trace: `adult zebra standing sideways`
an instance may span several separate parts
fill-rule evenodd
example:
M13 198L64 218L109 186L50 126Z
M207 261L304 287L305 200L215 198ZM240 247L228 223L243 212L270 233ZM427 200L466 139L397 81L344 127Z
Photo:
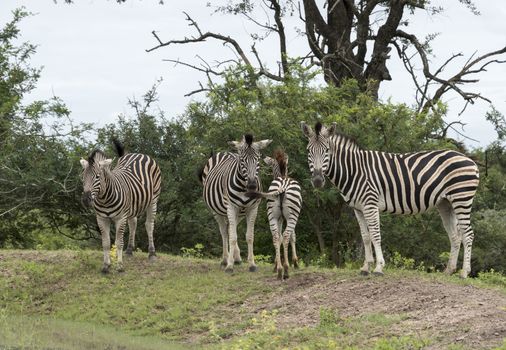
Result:
M255 191L261 187L258 177L260 150L268 146L272 140L265 140L253 142L253 135L245 134L240 142L234 141L228 143L237 150L237 153L227 152L221 152L214 155L209 159L200 173L199 177L203 185L203 197L218 223L223 245L222 265L226 267L224 272L233 272L233 264L241 262L240 252L237 242L237 225L245 216L247 221L246 237L248 248L248 257L249 271L253 272L257 270L254 260L253 248L254 232L254 226L260 199L246 197L245 192Z
M294 268L298 268L298 258L296 252L296 240L295 229L302 206L302 201L301 188L298 182L294 179L288 176L288 157L282 150L276 150L272 157L264 157L264 162L271 167L272 171L273 179L267 193L256 192L246 194L250 196L263 197L267 199L267 214L269 221L275 249L275 268L278 274L278 279L289 278L288 267L288 245L291 244L292 252L292 260ZM283 264L281 263L280 252L280 246L283 242ZM286 221L286 227L284 231L282 229L283 221Z
M412 214L421 213L433 207L438 209L451 243L450 257L445 273L452 274L456 269L458 256L461 243L464 247L463 267L461 271L461 277L466 278L470 272L471 249L474 236L470 222L470 215L473 199L479 183L479 174L477 166L471 159L455 151L448 150L428 151L400 154L363 150L349 137L335 133L336 122L328 129L318 122L313 131L305 122L301 122L302 131L308 139L308 161L314 187L323 187L326 176L336 185L345 201L354 209L360 228L365 250L365 262L361 269L362 274L369 274L369 265L374 263L371 246L372 241L376 257L375 274L383 274L384 261L381 246L379 212L402 214Z
M148 236L149 259L154 260L156 255L153 239L154 218L157 210L157 202L160 194L161 178L161 172L155 161L147 155L134 153L124 154L124 147L115 139L114 146L119 157L116 167L111 170L111 159L107 159L104 153L99 150L93 151L87 160L81 158L83 185L82 203L89 208L92 204L96 214L97 222L101 232L104 258L102 272L107 273L110 267L110 223L114 222L116 229L116 238L118 271L124 271L122 258L123 248L123 238L125 227L128 221L130 234L126 254L130 256L135 248L135 234L138 216L146 211L146 228Z

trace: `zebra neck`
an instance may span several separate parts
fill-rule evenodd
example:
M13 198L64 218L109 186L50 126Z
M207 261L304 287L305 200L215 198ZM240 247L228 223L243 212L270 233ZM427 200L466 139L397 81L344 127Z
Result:
M330 150L329 166L326 174L332 182L338 189L341 193L347 197L352 188L352 184L358 179L363 177L364 173L362 167L363 151L356 147L344 147L339 149L334 148Z

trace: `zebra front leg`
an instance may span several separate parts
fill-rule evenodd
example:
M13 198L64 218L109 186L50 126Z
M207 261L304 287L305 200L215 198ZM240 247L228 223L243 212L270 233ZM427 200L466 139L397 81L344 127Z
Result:
M128 219L129 233L129 239L127 248L125 253L129 256L132 256L135 249L135 237L137 225L137 217L133 217Z
M368 275L370 271L370 267L374 262L374 258L372 252L371 241L371 237L368 228L367 223L362 212L356 209L354 211L359 225L364 246L365 257L363 266L361 267L360 272L363 275Z
M97 216L97 223L99 227L101 234L102 238L103 256L103 266L101 272L104 273L108 273L111 264L110 257L110 224L111 222L109 218L105 218L103 217Z
M256 272L258 268L255 264L254 259L253 242L254 244L254 227L258 209L258 205L257 205L249 209L246 214L247 226L246 234L246 238L248 249L248 255L247 259L250 272Z
M220 234L222 238L222 257L221 266L224 267L227 265L228 255L228 235L227 218L223 216L217 215L214 216L219 226Z
M238 211L234 206L230 206L227 208L228 228L229 248L227 264L225 270L228 274L233 272L234 260L234 252L237 245L237 229Z
M148 237L148 257L149 261L155 261L156 259L156 254L155 250L153 234L154 226L154 221L157 209L157 203L152 203L150 207L149 206L146 212L146 220L145 225Z
M123 259L122 261L123 253L123 248L124 232L126 225L127 219L125 218L121 218L117 220L115 220L116 232L115 243L116 247L117 261L117 271L120 272L124 272Z
M365 219L366 220L370 238L374 247L376 258L376 266L372 274L379 275L383 275L383 268L385 264L382 252L381 243L380 229L379 212L377 207L369 207L364 210L363 214ZM366 242L363 243L366 245Z

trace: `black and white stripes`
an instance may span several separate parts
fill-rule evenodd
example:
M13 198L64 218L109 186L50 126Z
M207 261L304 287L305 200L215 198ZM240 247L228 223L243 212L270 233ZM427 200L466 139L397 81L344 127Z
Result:
M471 159L455 151L445 150L398 154L364 150L360 149L354 141L347 136L334 134L335 123L328 129L317 122L314 131L302 121L302 129L309 142L307 147L309 168L312 176L312 182L315 187L323 187L326 176L335 184L348 204L355 209L355 213L360 226L365 249L365 262L361 270L364 274L369 272L369 264L374 262L370 243L374 246L377 264L374 272L381 275L384 262L381 247L379 213L384 212L400 214L412 214L421 213L433 207L438 209L451 242L451 250L447 273L454 273L456 266L460 245L464 244L464 260L461 276L465 277L469 274L473 233L470 222L470 213L473 200L479 181L478 167Z
M149 256L152 260L155 255L153 236L154 219L157 208L157 202L160 194L161 174L159 167L153 159L146 155L133 153L124 155L123 148L119 142L115 141L115 145L119 158L115 169L110 169L112 159L107 159L103 152L96 150L89 156L88 160L81 159L81 164L83 168L83 182L84 192L82 198L83 203L88 206L92 204L97 216L97 222L101 232L104 257L103 272L108 272L111 263L109 254L110 246L110 224L114 221L116 228L116 237L115 241L117 248L118 270L123 270L122 260L123 238L124 229L128 221L130 235L126 253L131 255L135 247L135 234L138 216L146 211L146 229L148 234L149 250Z
M260 200L245 196L246 192L255 191L261 187L258 177L260 150L270 144L271 140L253 142L253 135L246 134L240 142L234 141L228 143L237 149L237 153L225 152L218 153L209 158L200 175L200 179L203 184L203 197L218 223L222 238L223 248L222 265L226 266L225 271L232 272L234 263L241 263L240 251L237 242L237 224L246 216L247 228L246 237L248 248L248 263L250 271L256 271L253 252L254 226Z

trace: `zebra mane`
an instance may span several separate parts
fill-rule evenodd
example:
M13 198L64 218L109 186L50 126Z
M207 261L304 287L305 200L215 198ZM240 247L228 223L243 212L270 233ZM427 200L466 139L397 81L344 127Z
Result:
M320 134L322 127L323 126L321 122L318 121L315 125L315 132L317 136Z
M112 141L116 152L119 158L123 156L125 152L124 151L124 147L120 141L118 139L114 138L113 137Z
M361 148L357 141L354 137L338 132L337 131L334 135L335 138L338 139L342 139L347 142L355 146L360 149L362 149Z
M101 155L104 159L105 158L105 154L100 150L98 149L94 149L96 150L93 150L91 154L90 154L88 158L88 162L89 166L93 166L94 162L95 162L95 158L97 155Z
M287 175L287 167L286 154L280 149L276 149L274 152L273 157L276 161L279 167L279 168L281 175L281 176L286 177Z
M245 134L244 137L245 141L248 146L251 146L253 142L253 135L251 134Z

